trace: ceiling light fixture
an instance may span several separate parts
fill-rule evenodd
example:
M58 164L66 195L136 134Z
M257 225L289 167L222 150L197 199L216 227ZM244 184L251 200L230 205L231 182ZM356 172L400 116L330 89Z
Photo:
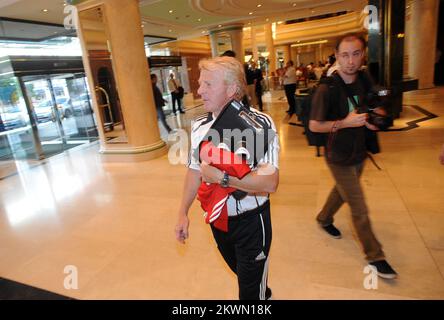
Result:
M200 18L197 19L198 23L199 22L203 20Z
M43 8L42 12L46 13L50 11L48 9L44 9Z
M253 12L249 12L249 15L253 15Z
M218 26L219 28L223 26L221 25L220 23Z
M169 12L171 15L174 11L173 10L169 10Z
M257 7L258 8L262 7L262 4L258 4Z

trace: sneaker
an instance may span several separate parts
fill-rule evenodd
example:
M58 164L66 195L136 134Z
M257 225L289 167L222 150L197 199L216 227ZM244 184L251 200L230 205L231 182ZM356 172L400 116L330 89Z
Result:
M336 239L341 239L342 237L341 232L332 224L325 226L320 225L322 229L332 237Z
M390 266L386 260L379 260L381 261L370 262L369 265L375 267L377 271L378 276L385 279L393 279L397 278L397 274L395 270Z

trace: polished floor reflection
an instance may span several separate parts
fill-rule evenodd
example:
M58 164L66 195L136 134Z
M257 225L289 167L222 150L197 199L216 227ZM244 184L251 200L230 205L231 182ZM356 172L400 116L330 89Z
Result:
M167 156L149 162L133 163L106 163L101 161L97 143L48 159L45 164L26 166L0 181L0 277L12 280L66 296L82 299L237 299L236 279L225 265L216 248L209 229L205 224L199 204L195 202L191 211L190 239L184 246L176 243L173 232L186 168L182 165L170 165ZM397 120L396 128L404 127L405 123L425 116L409 105L418 105L439 117L419 123L419 128L407 131L388 132L380 134L383 153L374 156L382 171L368 163L362 180L370 209L373 226L390 262L399 273L399 279L391 282L379 280L377 289L366 290L364 268L366 264L352 227L348 207L343 207L337 216L337 225L343 233L343 240L332 240L320 231L314 219L334 182L322 158L316 158L314 149L307 146L301 127L288 125L289 119L285 116L286 104L282 90L265 96L265 107L275 120L281 140L280 185L277 193L272 196L273 243L271 253L269 282L275 299L444 299L444 167L438 163L438 155L444 140L444 87L405 94L403 119ZM172 127L189 127L190 118L204 111L199 106L178 117L167 117ZM66 285L74 276L78 276L78 289Z

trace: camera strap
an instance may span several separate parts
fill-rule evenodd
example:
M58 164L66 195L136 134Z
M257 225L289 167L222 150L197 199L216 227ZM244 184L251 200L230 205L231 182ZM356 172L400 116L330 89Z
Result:
M340 75L336 72L333 75L336 79L340 85L340 88L345 92L347 96L351 101L356 111L357 110L358 111L359 110L359 106L354 97L350 89L346 84ZM361 81L361 77L359 71L358 74L358 78L357 76L358 81Z

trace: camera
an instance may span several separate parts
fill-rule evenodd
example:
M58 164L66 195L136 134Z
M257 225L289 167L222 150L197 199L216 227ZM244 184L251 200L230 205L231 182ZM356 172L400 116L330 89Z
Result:
M381 108L387 110L390 99L390 90L384 88L380 88L374 87L368 94L364 105L358 109L359 113L368 113L368 122L376 127L381 130L386 130L393 125L393 121L392 117L385 115L380 114L374 111L377 108Z

